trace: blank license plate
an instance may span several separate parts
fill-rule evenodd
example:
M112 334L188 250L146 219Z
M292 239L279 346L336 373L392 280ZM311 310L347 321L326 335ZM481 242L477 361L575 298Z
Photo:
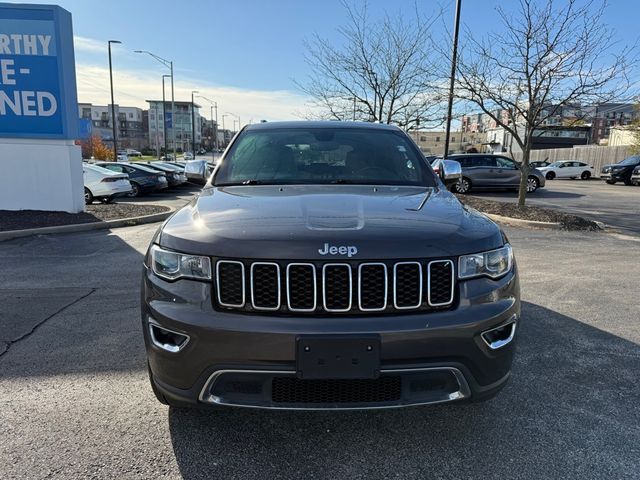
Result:
M365 378L378 378L380 369L380 339L379 335L339 336L328 336L304 336L298 337L296 350L297 372L298 377L304 379L342 379Z

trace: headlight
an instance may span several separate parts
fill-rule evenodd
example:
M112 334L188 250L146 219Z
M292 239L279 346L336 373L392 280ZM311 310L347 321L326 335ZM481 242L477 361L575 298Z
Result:
M181 278L191 278L201 280L211 280L211 263L209 257L185 254L180 253L163 249L154 244L151 248L151 266L154 273L163 278L170 280L175 280Z
M513 254L511 245L508 244L498 249L475 254L461 256L459 259L459 271L458 275L460 279L466 279L481 276L487 276L495 279L505 274L510 271L513 265Z

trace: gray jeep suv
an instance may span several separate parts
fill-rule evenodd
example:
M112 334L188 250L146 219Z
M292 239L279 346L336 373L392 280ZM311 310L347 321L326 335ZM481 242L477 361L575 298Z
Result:
M258 123L244 128L233 142L200 195L166 221L154 237L145 258L142 281L142 322L152 389L161 402L179 407L199 404L286 409L355 409L396 407L454 401L482 401L496 394L509 378L520 311L519 281L512 249L500 228L486 217L462 205L442 182L457 181L456 162L445 163L439 179L410 138L398 128L379 124L331 122Z

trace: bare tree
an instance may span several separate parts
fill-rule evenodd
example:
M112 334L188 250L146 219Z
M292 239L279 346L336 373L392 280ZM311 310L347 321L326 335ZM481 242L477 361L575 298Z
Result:
M431 45L430 27L440 14L434 16L426 22L416 9L415 18L408 22L400 16L392 17L387 14L380 20L373 22L368 18L366 2L357 10L344 1L343 5L347 14L347 24L338 29L344 44L338 47L316 34L306 43L307 51L305 58L311 71L306 82L296 82L302 90L312 97L314 110L326 118L338 120L357 120L393 123L405 128L421 123L442 122L443 116L442 93L438 77L443 71Z
M468 47L461 52L457 70L458 96L475 104L511 135L522 151L522 176L520 184L518 204L524 206L526 196L532 138L541 133L540 127L563 108L581 104L606 102L624 96L630 88L627 73L633 48L618 46L610 30L603 21L606 3L593 0L519 0L514 13L497 8L500 24L499 33L492 33L481 39L475 39L468 33L465 42Z

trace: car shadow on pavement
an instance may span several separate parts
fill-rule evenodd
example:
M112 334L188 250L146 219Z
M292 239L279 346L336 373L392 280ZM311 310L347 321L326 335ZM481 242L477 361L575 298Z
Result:
M494 399L482 404L441 405L393 410L356 412L289 412L243 409L170 409L168 415L170 434L178 466L184 478L231 478L254 479L289 478L602 478L636 477L640 448L640 420L638 374L640 370L640 347L636 344L540 306L525 302L512 377L504 390Z

